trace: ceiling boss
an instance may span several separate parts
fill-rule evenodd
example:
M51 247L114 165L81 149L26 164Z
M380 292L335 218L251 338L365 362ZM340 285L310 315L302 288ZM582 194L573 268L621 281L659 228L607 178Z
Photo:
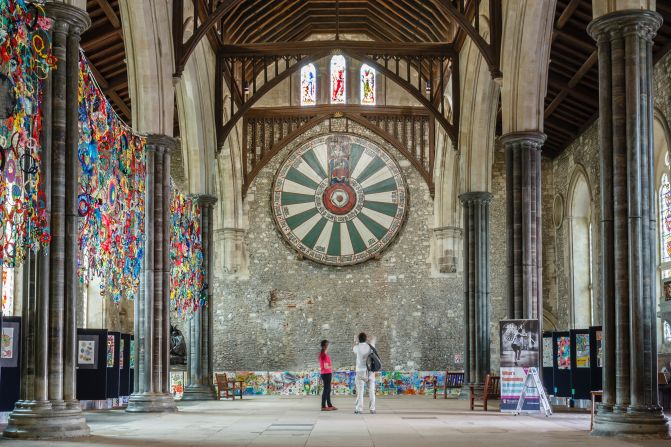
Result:
M386 248L398 233L404 220L407 206L407 188L405 180L396 161L385 151L375 144L361 137L345 134L337 134L318 137L309 141L290 154L280 167L274 181L272 198L273 212L279 230L292 247L307 258L320 263L339 266L357 264L369 259Z

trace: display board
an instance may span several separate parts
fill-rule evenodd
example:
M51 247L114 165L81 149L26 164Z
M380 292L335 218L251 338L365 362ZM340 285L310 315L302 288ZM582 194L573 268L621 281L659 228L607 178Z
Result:
M531 368L538 368L540 349L539 341L540 337L538 320L501 320L500 325L500 352L501 400L500 408L502 412L517 412L519 399ZM540 411L538 389L532 388L527 391L525 400L519 411L527 413Z
M589 330L585 329L575 330L570 331L571 385L572 395L573 399L590 399L591 365Z
M119 395L122 396L130 396L130 368L131 338L130 334L121 334L120 338L119 355Z
M117 398L121 395L119 393L120 375L119 366L121 335L119 332L108 332L107 337L106 363L107 375L107 390L106 397L109 399Z
M555 395L556 397L572 398L571 381L571 350L570 333L566 331L564 332L553 332L553 372Z
M20 384L21 326L21 317L3 317L1 322L0 341L0 412L13 411L16 402L19 398Z
M597 391L602 390L603 372L603 331L601 326L593 326L589 328L590 346L590 364L591 376L590 385L591 391Z
M108 370L106 361L107 357L107 349L108 331L105 329L77 329L77 399L82 400L103 400L107 398L107 378Z
M542 343L541 367L543 384L548 395L554 395L554 382L553 353L553 341L552 332L547 331L543 332Z

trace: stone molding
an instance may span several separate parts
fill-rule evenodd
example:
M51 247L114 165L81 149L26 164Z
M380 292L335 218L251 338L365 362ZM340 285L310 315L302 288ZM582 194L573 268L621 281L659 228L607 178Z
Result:
M218 199L216 196L208 194L197 194L193 196L195 200L198 205L204 208L209 207L213 207L217 203Z
M85 31L91 26L92 22L87 12L78 7L62 3L48 2L45 6L45 11L48 17L52 18L57 23L61 22L67 24L73 32L83 33Z
M150 134L146 136L146 146L147 150L163 151L170 154L179 147L179 140L170 136L166 135L158 134Z
M479 203L490 203L492 198L493 198L493 194L486 192L477 192L473 191L471 192L466 192L459 195L460 202L464 205L474 202Z
M612 40L616 38L634 34L650 43L652 43L655 36L663 21L662 17L659 13L652 11L630 10L625 10L606 14L594 20L588 24L587 31L594 39L598 41L604 39Z
M526 148L538 150L541 150L544 143L547 137L544 133L537 131L522 131L520 132L512 132L499 137L499 143L505 147L520 148Z

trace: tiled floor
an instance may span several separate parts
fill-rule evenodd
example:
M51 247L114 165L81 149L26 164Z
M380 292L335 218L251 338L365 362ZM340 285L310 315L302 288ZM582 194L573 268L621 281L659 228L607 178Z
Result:
M134 446L251 446L368 447L485 446L489 447L508 446L580 447L585 446L623 447L628 446L671 446L671 441L661 440L638 442L593 438L588 435L589 414L559 413L549 418L538 416L513 416L491 411L468 412L466 401L434 400L423 397L378 398L377 414L353 415L354 400L350 398L336 398L333 403L341 409L334 412L320 412L318 398L290 398L264 397L243 400L195 403L180 403L178 414L150 415L133 415L118 411L92 412L86 414L93 434L90 438L66 442L41 442L0 440L0 447L21 446L78 446L86 445L115 447Z

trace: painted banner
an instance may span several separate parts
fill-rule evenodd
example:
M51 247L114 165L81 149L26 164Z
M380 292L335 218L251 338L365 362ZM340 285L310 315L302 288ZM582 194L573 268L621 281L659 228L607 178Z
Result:
M501 320L500 325L500 357L501 393L501 401L500 408L501 412L513 412L517 410L518 402L531 367L539 368L539 341L540 337L538 320ZM528 389L522 409L522 413L540 412L538 389Z

